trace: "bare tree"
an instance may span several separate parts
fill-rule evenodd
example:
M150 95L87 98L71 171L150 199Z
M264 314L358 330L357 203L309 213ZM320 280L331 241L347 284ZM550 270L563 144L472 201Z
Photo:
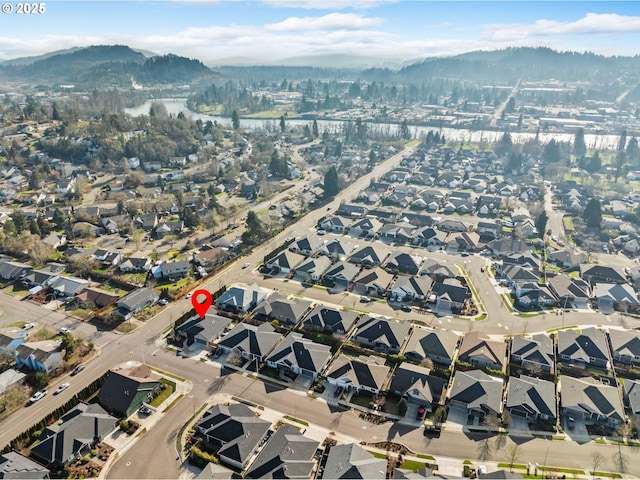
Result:
M52 258L55 251L51 246L45 243L40 241L35 243L28 249L28 253L30 257L34 262L35 265L38 266L44 265L48 260Z
M521 452L521 446L515 443L511 445L510 445L508 449L507 450L507 457L509 461L510 471L513 472L514 465L517 461L519 459Z
M604 463L605 458L604 454L600 451L596 450L591 453L590 460L591 458L591 460L590 464L592 472L592 478L596 479L595 478L596 472L598 469L598 467Z
M629 461L627 456L622 452L620 444L618 444L618 452L615 453L612 458L613 465L617 472L623 474L629 473Z
M492 452L491 437L488 437L480 443L478 448L479 450L479 459L485 461L490 459L492 455Z

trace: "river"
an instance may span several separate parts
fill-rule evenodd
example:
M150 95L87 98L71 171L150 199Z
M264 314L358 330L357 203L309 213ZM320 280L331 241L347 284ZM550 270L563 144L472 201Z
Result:
M414 138L424 138L429 131L438 131L445 135L446 140L462 141L469 143L478 143L483 142L494 143L502 137L503 131L485 130L474 130L459 128L424 126L410 126ZM230 117L203 114L190 110L186 104L186 99L176 98L161 99L149 100L139 106L125 109L125 113L132 116L148 115L152 102L158 102L163 103L170 115L177 115L182 112L188 117L194 120L211 121L226 126L232 126ZM585 142L590 149L616 149L620 138L619 135L607 135L585 134ZM279 119L264 119L240 118L241 127L255 130L276 131L279 127ZM546 143L552 139L561 142L573 142L575 134L565 133L546 133L540 132L539 137L541 142ZM326 120L318 119L317 121L320 131L327 130L331 132L338 132L344 122L340 120ZM399 127L397 124L368 122L371 128L393 134L397 133ZM523 143L534 137L535 133L523 132L511 132L511 136L514 143ZM312 124L312 120L292 119L287 119L287 125L301 127Z

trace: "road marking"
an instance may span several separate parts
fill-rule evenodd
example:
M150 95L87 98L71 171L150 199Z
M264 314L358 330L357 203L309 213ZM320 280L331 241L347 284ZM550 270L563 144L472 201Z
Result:
M159 349L157 349L152 352L152 356L156 356L156 352L157 353Z

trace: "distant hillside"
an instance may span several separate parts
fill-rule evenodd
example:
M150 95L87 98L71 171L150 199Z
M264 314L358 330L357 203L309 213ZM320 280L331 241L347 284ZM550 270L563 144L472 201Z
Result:
M136 51L126 46L114 45L116 46L93 46L75 50L69 53L64 53L48 56L28 64L16 65L0 64L0 80L51 83L70 83L91 86L118 85L123 86L131 86L132 80L139 84L187 83L214 75L212 71L200 62L171 54L147 58L142 52Z
M592 79L600 81L612 81L620 76L635 75L640 72L640 57L607 57L590 53L560 52L547 48L529 48L523 47L492 51L475 51L451 57L428 58L396 71L388 69L370 69L363 72L364 79L394 80L416 82L429 78L459 78L472 80L512 83L520 79L531 81L553 78L560 81L582 81Z

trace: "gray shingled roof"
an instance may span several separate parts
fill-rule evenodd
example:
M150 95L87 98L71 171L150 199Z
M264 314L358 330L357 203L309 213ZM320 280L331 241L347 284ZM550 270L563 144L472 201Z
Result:
M276 344L280 340L282 336L274 330L273 326L267 323L258 326L242 323L240 323L233 328L223 339L218 342L218 345L231 349L238 349L241 351L253 354L261 357L267 354Z
M314 372L319 372L327 363L331 357L330 347L328 345L318 344L308 339L303 338L302 334L296 333L291 333L278 345L267 359L267 361L291 367L297 367Z
M521 335L516 335L512 341L511 355L519 355L523 361L533 362L549 366L552 373L554 370L554 355L553 342L551 338L544 334L538 334L528 338Z
M373 388L378 390L382 388L389 372L390 368L384 365L384 359L372 356L368 357L362 356L358 358L351 357L341 354L331 365L327 371L326 376L343 382L349 383L356 388L365 387Z
M593 327L582 329L579 334L572 330L565 330L558 332L558 356L564 355L568 356L573 360L580 360L589 363L591 357L603 361L609 361L609 355L605 337L603 332Z
M507 408L514 408L519 407L520 410L526 411L530 414L547 415L550 417L556 417L556 401L555 386L553 382L523 375L520 378L510 377L509 381L506 405Z
M459 402L467 406L468 409L491 411L497 413L501 412L503 380L488 375L481 370L474 370L470 371L456 371L453 383L449 396L450 400Z
M617 387L606 385L591 377L577 378L561 375L560 378L561 407L584 412L590 414L595 414L621 421L624 419L624 411L619 396Z
M291 425L285 424L280 427L269 440L255 460L250 466L246 474L246 478L257 479L296 478L308 478L314 465L312 459L320 443L301 434L297 428Z
M439 330L435 331L414 327L408 340L404 350L405 354L413 352L423 358L427 357L431 355L446 358L453 360L455 349L459 338L454 332L446 330Z
M366 479L368 480L385 479L387 464L386 459L377 458L367 451L358 445L353 443L344 445L338 445L331 447L324 470L323 478L328 479Z
M11 451L0 456L0 479L9 479L32 480L48 478L50 471L37 463L22 455L16 452Z
M353 325L358 317L358 313L352 310L337 310L333 308L322 305L317 305L306 318L304 324L305 329L330 330L334 332L339 330L346 333Z
M403 343L410 329L410 323L397 321L380 317L365 316L359 323L356 331L354 334L354 341L357 338L363 338L372 343L381 343L388 346L399 348Z

